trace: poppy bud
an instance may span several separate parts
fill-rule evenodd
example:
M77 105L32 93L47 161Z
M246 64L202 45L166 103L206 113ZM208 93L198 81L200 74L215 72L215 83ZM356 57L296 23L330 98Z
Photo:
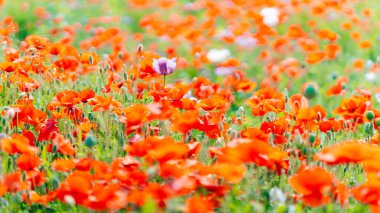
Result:
M138 51L137 49L138 53L142 53L143 51L143 44L139 44L138 47Z
M93 112L89 112L88 117L91 121L92 120L94 119Z
M89 134L89 136L88 134L85 140L85 144L87 147L91 147L95 145L96 145L96 141L95 137Z
M314 143L316 139L316 135L314 134L310 134L309 138L309 142Z
M372 134L372 130L373 131L371 123L366 123L365 126L365 133L370 134Z
M308 153L308 149L305 147L304 146L302 150L301 150L303 155L307 155Z
M54 144L52 147L53 154L54 152L55 154L58 150L58 146Z
M92 56L90 54L89 60L89 64L92 65L94 64L94 60Z
M309 99L310 99L314 98L317 94L318 93L318 89L316 85L315 84L311 84L311 83L307 85L304 91L304 96Z
M380 118L376 118L375 121L376 126L379 127L380 125Z
M287 132L285 134L286 139L289 140L290 136L290 134L291 133Z
M371 111L367 111L365 114L366 118L370 121L372 121L373 120L375 115L374 116L374 112L370 110Z
M289 99L289 93L287 88L285 88L283 92L283 94L286 100L287 103Z
M57 188L59 186L60 182L60 181L57 177L53 177L51 182L52 184L52 188Z

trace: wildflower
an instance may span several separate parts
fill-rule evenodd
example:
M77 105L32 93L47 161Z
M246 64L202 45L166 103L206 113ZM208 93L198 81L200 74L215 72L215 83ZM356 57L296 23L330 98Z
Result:
M223 67L217 67L214 71L217 76L223 76L230 75L236 70L232 67L227 67L221 66Z
M176 66L176 58L169 59L164 57L162 57L158 59L153 59L153 67L156 73L163 75L168 75L174 72L174 70Z
M380 153L379 147L369 144L359 143L356 141L346 141L336 145L322 149L322 151L314 155L314 159L320 161L324 162L331 165L351 163L359 163L368 160L377 159L378 153Z
M279 22L279 16L280 14L277 8L271 7L269 8L263 8L260 12L260 14L263 18L263 23L267 26L271 27L276 26Z
M270 200L272 203L277 202L280 204L281 204L285 203L286 199L286 196L282 190L276 187L272 188L271 188L269 192Z
M237 37L237 38L235 42L238 46L243 47L241 48L251 49L255 47L258 41L254 38L249 36L241 36Z
M4 138L5 138L9 137L4 133L0 133L0 140Z
M377 75L373 72L369 72L365 74L365 79L370 82L374 82L372 81L376 80Z
M375 96L376 100L380 103L380 93L376 93Z
M207 58L210 62L215 63L220 63L226 60L230 55L230 51L227 49L223 49L219 50L215 49L212 49L207 52Z
M307 168L298 172L298 173L292 176L288 179L289 183L295 192L302 194L301 199L304 205L314 207L322 206L330 202L330 198L326 192L332 191L335 181L334 177L329 172L324 169L320 167L316 167L312 168Z

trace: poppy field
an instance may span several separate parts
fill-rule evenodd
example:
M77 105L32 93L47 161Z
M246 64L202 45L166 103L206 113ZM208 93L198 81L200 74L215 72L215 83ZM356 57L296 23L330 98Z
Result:
M88 0L30 0L0 0L0 212L185 212L189 213L218 212L269 212L290 213L313 212L380 212L380 69L380 3L376 0Z

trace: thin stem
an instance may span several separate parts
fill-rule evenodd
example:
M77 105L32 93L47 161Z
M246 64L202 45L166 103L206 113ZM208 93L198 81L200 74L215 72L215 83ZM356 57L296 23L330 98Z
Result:
M166 81L166 75L164 75L164 81L163 86L165 89Z

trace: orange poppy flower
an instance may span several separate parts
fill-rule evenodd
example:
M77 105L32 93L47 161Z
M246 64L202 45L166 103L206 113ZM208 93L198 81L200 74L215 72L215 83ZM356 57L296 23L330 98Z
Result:
M363 161L374 159L380 153L380 149L376 146L371 144L359 143L355 141L347 141L333 146L324 148L321 152L315 154L314 159L328 163L333 165L337 164L352 163L359 163Z
M17 66L18 64L13 62L9 62L5 61L6 62L0 62L0 70L7 72L12 72L16 71Z
M25 180L28 185L29 187L30 185L30 189L34 189L34 188L39 186L45 183L47 179L46 177L46 173L38 170L30 170L25 172Z
M321 52L314 52L307 54L305 61L309 64L315 64L322 61L325 58L326 54L327 53L323 52L319 51Z
M246 102L251 108L252 114L255 116L262 116L266 114L268 112L280 112L284 110L285 108L285 98L282 93L278 92L277 89L269 87L265 87L267 88L262 88L259 90L253 93L252 97L246 100Z
M210 173L214 173L218 176L225 179L228 182L232 184L236 184L240 182L243 178L245 174L246 170L246 168L244 164L239 164L231 163L233 164L227 163L217 163L213 165L212 165L210 169L211 169Z
M186 133L192 129L193 129L197 128L200 124L200 121L198 117L199 115L198 111L194 110L190 111L187 111L181 114L175 114L172 118L172 131Z
M112 102L113 97L111 96L107 98L108 97L99 96L94 97L96 98L92 98L88 100L88 104L92 106L94 106L93 109L93 111L105 111L109 109Z
M53 143L49 144L48 149L48 151L53 152L57 152L61 153L65 155L70 155L68 156L74 155L76 151L70 141L71 140L66 139L60 134L55 133L53 139Z
M212 110L225 108L226 102L222 98L217 96L213 96L213 97L201 100L199 104L201 108L207 111L211 111Z
M95 93L92 89L84 89L86 90L82 90L79 94L79 97L82 103L87 103L88 100L92 98L95 98L96 94Z
M380 194L380 179L376 176L378 175L367 175L368 177L367 181L363 183L363 184L352 189L352 193L355 199L363 203L368 204L374 206L373 210L374 209L378 210L379 207L378 202L379 204ZM376 212L378 211L373 211Z
M16 171L18 172L15 172L4 175L0 185L5 186L8 192L14 193L19 191L27 189L27 185L25 181L24 183L22 180L21 174L22 175L20 171Z
M371 48L372 46L372 45L371 41L365 40L363 42L362 40L359 44L360 48L365 49Z
M63 172L67 172L73 169L76 165L72 159L64 159L58 158L60 159L56 159L53 163L52 161L52 165L51 165L54 170Z
M181 143L176 143L172 138L168 137L149 137L144 140L135 143L125 148L132 156L140 156L140 157L144 156L148 160L156 160L160 162L164 162L170 160L180 159L186 157L189 149L185 144Z
M337 95L344 95L346 91L345 88L345 84L343 83L338 83L332 86L326 91L326 95L328 96Z
M1 149L9 154L14 154L18 153L23 154L31 154L29 155L36 154L38 151L39 150L35 147L30 145L29 139L26 137L22 135L18 134L11 134L13 135L9 138L3 138L1 141Z
M213 212L214 208L216 208L215 204L213 201L206 197L190 197L192 198L188 198L186 201L185 213L196 213L200 212L209 213Z
M30 35L25 38L25 41L29 47L33 47L35 48L42 53L46 54L47 53L48 53L50 49L51 43L48 38L37 35Z
M333 176L327 171L323 168L319 167L313 167L311 168L307 168L298 172L298 173L292 176L288 179L291 186L297 193L301 194L301 199L304 205L310 206L312 207L316 207L328 204L330 201L330 197L328 194L328 192L333 190L334 183L335 181Z
M76 104L79 103L80 100L79 93L75 91L66 90L68 91L62 91L56 94L55 99L58 103L59 104L63 106L70 107L71 107Z
M35 155L31 154L23 154L17 159L16 163L18 168L22 170L27 171L32 170L39 166L41 163L41 161L39 157Z
M368 100L366 97L362 96L352 96L352 97L344 99L342 101L340 106L334 110L334 113L337 114L341 115L344 119L348 120L353 119L356 123L360 124L364 122L364 116L365 112L371 107L368 104Z
M276 148L274 148L266 142L260 141L255 141L248 139L235 139L227 144L227 147L223 147L217 152L214 151L218 159L218 162L244 163L254 163L260 166L264 166L271 170L276 171L280 174L282 173L282 170L287 171L288 165L287 157L287 153L283 152Z
M318 31L317 36L321 39L330 40L328 41L333 42L338 38L337 34L327 29L323 29L323 30Z
M328 44L325 48L325 50L326 54L329 59L335 59L337 55L341 50L341 47L337 44Z

